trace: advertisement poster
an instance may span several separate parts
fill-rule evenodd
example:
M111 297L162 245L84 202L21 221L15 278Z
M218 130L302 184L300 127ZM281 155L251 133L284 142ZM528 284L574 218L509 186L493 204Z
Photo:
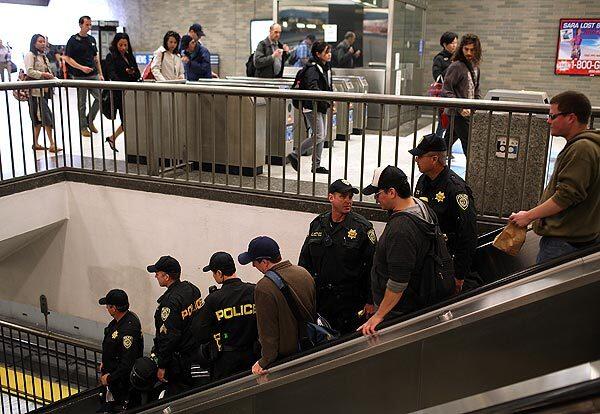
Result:
M555 71L555 74L560 75L600 76L600 19L561 19L559 33Z

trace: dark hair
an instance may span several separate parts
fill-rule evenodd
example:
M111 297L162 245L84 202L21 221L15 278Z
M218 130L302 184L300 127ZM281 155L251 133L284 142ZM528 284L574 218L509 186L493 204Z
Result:
M440 46L444 47L447 44L452 43L455 39L459 38L457 34L453 32L444 32L440 38Z
M179 280L181 276L181 273L170 273L164 272L173 280Z
M314 43L316 40L316 38L314 34L308 34L305 38L310 40L310 41Z
M409 198L412 194L410 186L407 179L405 179L388 188L381 188L386 191L390 189L390 188L394 188L400 198L405 198L403 199Z
M278 257L272 258L267 258L263 259L266 260L270 262L271 263L275 264L281 262L282 258L281 255L276 256Z
M170 37L174 37L178 46L181 40L181 36L176 32L171 30L166 32L163 39L163 46L168 52L169 50L167 44ZM179 54L178 47L176 46L174 50L174 54Z
M119 52L117 46L119 41L125 39L128 43L127 56L133 58L133 53L130 39L127 33L116 33L113 39L109 48L110 52L114 55Z
M460 61L466 64L470 69L472 64L477 65L481 62L482 56L482 50L480 40L478 36L474 34L465 34L461 39L460 43L455 51L451 61ZM473 63L469 62L464 55L463 51L463 47L470 44L474 44L475 48Z
M193 39L191 36L186 34L187 35L182 36L181 39L180 46L182 51L187 49L187 48Z
M40 34L34 34L31 39L30 44L30 53L31 51L34 55L43 54L45 53L43 52L39 52L39 51L35 46L36 43L39 37L44 37L44 38L46 37Z
M91 17L86 15L79 17L79 25L80 25L84 24L85 20L90 20L91 22Z
M315 59L317 58L317 53L322 53L326 50L331 47L330 45L324 42L319 41L315 41L317 42L314 42L311 48L311 52Z
M126 312L129 308L129 304L125 305L121 305L117 306L115 304L115 308L120 312Z
M575 91L566 91L556 95L550 100L550 104L556 104L560 112L575 114L579 123L588 125L591 114L591 104L589 99L582 93Z

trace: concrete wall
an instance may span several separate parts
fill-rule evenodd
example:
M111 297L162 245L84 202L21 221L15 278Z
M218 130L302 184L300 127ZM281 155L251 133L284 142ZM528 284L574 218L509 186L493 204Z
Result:
M427 85L432 82L430 70L432 59L439 50L439 38L444 31L454 31L460 36L466 33L475 33L482 39L483 57L481 86L483 92L496 88L546 91L551 96L559 92L570 89L578 90L586 93L594 105L600 105L600 78L559 76L554 75L554 65L560 18L600 18L600 1L594 0L494 0L466 3L460 0L429 0L426 22L426 34L425 67L429 70L425 79Z
M313 214L255 207L76 183L67 182L14 195L0 200L0 217L23 222L47 208L43 202L31 203L32 197L42 200L45 193L66 194L68 222L0 262L0 272L3 282L0 286L0 301L11 301L37 308L40 294L46 294L52 312L103 323L108 321L105 309L96 302L111 288L121 288L128 292L132 309L140 316L145 332L153 332L153 316L156 306L156 300L164 291L146 270L147 265L153 263L162 255L168 254L180 259L184 279L189 280L200 288L204 297L208 294L208 286L215 284L210 274L200 271L215 251L226 250L235 256L246 249L251 238L263 234L269 235L279 241L283 256L296 264L300 249ZM262 276L251 266L238 266L238 275L246 280L255 282ZM378 222L375 228L380 235L383 225ZM20 199L23 203L15 208Z
M141 51L153 51L159 47L166 31L174 30L183 35L192 23L197 22L201 24L206 35L204 43L212 53L219 54L221 59L220 75L245 75L245 63L249 55L250 41L250 20L255 19L272 19L272 0L225 0L221 1L193 0L182 1L178 0L108 0L122 26L124 26L131 37L134 50Z

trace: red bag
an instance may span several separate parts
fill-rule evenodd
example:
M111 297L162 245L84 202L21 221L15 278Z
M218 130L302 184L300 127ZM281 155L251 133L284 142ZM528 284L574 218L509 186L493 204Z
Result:
M441 97L442 93L443 83L443 79L441 75L438 77L435 82L431 83L428 89L428 95L431 97Z
M155 80L154 74L152 73L151 68L152 63L154 59L153 57L150 62L146 65L142 73L142 77L141 75L142 80Z

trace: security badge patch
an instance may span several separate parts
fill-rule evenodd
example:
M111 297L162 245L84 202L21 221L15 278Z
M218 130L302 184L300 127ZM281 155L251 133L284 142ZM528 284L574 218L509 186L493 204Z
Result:
M131 336L124 336L123 339L123 346L127 349L129 349L133 343L133 337Z
M445 196L444 192L439 191L435 196L437 202L443 202L445 198Z
M469 199L467 194L461 193L456 196L456 199L458 204L461 209L465 210L468 208L469 204Z
M113 340L117 338L118 336L118 331L116 330L112 333L111 337Z
M367 233L368 237L372 244L375 244L377 241L376 235L374 229L370 229Z
M350 229L348 232L347 236L351 239L356 239L357 235L357 231L354 229Z
M163 324L162 324L159 330L160 335L161 334L165 334L167 333L167 329L165 325Z
M163 307L161 310L161 317L162 321L166 321L170 314L170 308L166 307Z

